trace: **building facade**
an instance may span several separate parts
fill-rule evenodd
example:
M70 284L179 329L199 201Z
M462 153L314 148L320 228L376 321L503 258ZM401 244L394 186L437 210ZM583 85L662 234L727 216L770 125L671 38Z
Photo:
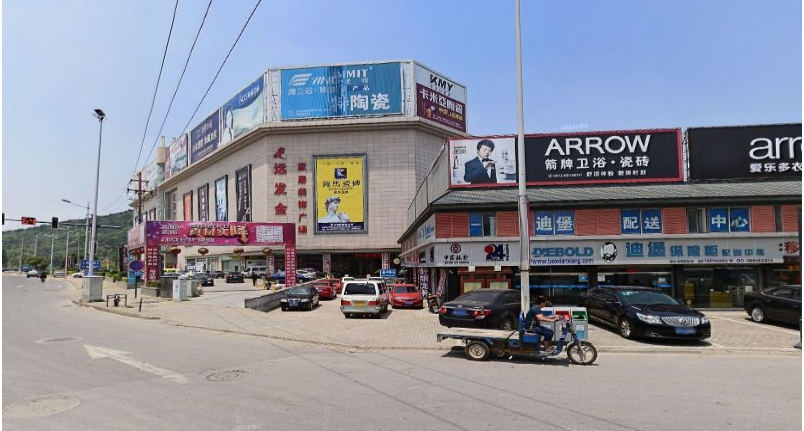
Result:
M624 131L526 136L525 155L527 167L531 277L528 284L533 294L546 295L559 304L575 304L578 294L599 285L637 285L657 288L694 307L740 307L744 293L774 285L800 282L799 220L801 208L801 124L688 129L682 138L680 129ZM416 281L422 288L444 292L449 298L477 288L521 288L518 271L520 260L516 176L501 149L514 148L514 137L497 137L450 140L409 207L410 226L400 240L404 264L415 269ZM480 149L485 141L491 141L494 149ZM483 167L479 175L472 165Z

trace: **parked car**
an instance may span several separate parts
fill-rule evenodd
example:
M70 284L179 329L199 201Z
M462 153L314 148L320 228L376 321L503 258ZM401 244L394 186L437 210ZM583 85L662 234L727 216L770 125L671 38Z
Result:
M478 289L463 294L451 301L444 303L439 310L439 323L444 326L451 327L486 328L492 329L513 330L517 328L517 317L520 313L521 305L520 292L516 290L500 289Z
M241 273L247 278L251 278L252 274L255 273L258 277L262 277L267 275L267 266L250 266Z
M317 290L313 287L308 285L309 286L298 286L290 288L286 293L284 297L280 299L280 306L283 311L287 311L290 309L298 309L305 308L312 311L319 303L319 299L320 297Z
M83 273L81 272L76 272L70 275L74 278L81 278L83 277Z
M333 285L324 279L323 281L319 281L313 282L312 286L316 289L321 298L334 299L338 296Z
M341 294L343 289L343 285L348 281L353 281L357 280L353 277L346 276L341 278L339 282L336 286L336 290L338 294Z
M234 272L229 272L225 277L225 282L228 283L243 283L245 282L243 274L239 272L233 271Z
M58 270L53 272L53 277L56 278L65 278L66 276L64 271L62 270Z
M356 314L371 315L372 317L379 318L388 310L388 295L386 283L382 282L362 279L360 280L347 281L344 285L341 297L341 311L347 318Z
M223 271L219 271L215 270L217 271L211 271L210 274L213 278L220 279L225 278L226 273Z
M668 295L656 289L644 287L622 286L607 286L593 289L580 295L578 299L578 306L587 307L590 321L616 328L621 336L628 339L641 337L671 339L691 339L702 340L711 337L711 326L707 317L702 313L684 305Z
M762 290L758 292L749 292L744 295L744 308L754 322L760 323L768 321L774 321L792 324L798 324L802 316L801 285L783 285Z
M196 273L191 277L192 279L200 281L201 286L214 286L214 279L211 275L204 273Z
M390 301L392 308L423 308L423 298L415 285L409 284L392 284L389 289L390 293Z
M39 277L39 273L37 270L33 269L26 272L26 278Z

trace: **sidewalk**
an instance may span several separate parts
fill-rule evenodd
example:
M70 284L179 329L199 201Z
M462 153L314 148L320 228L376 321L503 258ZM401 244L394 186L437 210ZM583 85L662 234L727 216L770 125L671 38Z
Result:
M456 344L452 341L436 342L436 334L443 329L438 322L438 316L426 310L390 310L382 319L356 318L345 319L339 310L340 300L324 301L314 311L297 311L283 312L279 309L263 312L244 308L242 298L265 295L265 290L249 291L248 287L209 289L200 297L181 302L149 297L143 299L142 312L137 311L139 300L133 301L133 290L126 290L124 284L105 281L102 295L121 293L129 293L129 308L106 306L105 302L82 304L98 309L128 316L156 320L154 323L263 337L352 350L449 350ZM767 354L800 355L801 351L791 347L800 340L798 331L788 327L756 324L747 320L745 313L730 311L707 311L712 323L713 338L702 342L652 342L625 340L613 331L593 325L589 325L589 338L601 352L646 353L753 354ZM73 302L78 304L81 293L81 279L69 279L76 288L72 292Z

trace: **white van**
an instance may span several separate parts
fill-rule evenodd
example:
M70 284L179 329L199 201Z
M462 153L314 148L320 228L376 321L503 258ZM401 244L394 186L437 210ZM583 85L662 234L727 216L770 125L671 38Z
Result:
M363 279L358 279L344 282L341 297L341 310L345 318L355 314L369 314L376 318L381 317L388 309L388 290L385 282Z
M241 273L247 278L249 278L253 275L251 274L255 272L258 277L266 276L267 274L267 266L251 266L247 268Z

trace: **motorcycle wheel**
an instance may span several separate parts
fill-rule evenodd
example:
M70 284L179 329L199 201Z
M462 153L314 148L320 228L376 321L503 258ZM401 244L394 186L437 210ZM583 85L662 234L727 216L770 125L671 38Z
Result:
M597 355L597 351L593 344L587 341L577 341L568 346L567 351L568 357L573 364L580 365L590 365L595 362Z

